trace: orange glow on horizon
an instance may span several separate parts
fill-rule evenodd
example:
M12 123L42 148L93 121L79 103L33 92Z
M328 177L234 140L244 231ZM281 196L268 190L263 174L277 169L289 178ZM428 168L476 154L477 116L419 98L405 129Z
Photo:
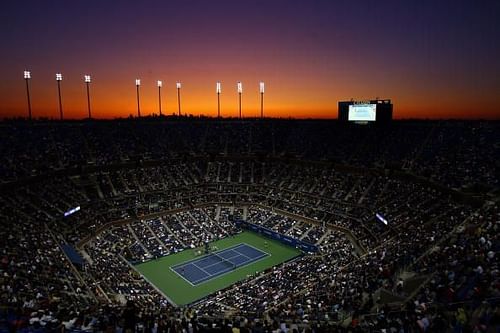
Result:
M221 113L223 117L239 116L236 82L243 82L243 117L260 116L259 81L265 82L264 116L287 118L336 118L338 100L392 99L394 107L394 118L475 118L500 119L499 72L499 33L496 7L487 2L474 3L466 1L451 4L436 2L379 2L367 5L352 1L197 1L158 1L146 4L139 1L125 3L68 1L60 3L33 2L28 5L14 1L4 4L5 20L0 87L0 118L27 116L24 70L31 70L31 100L33 117L58 118L58 101L55 74L62 73L61 91L65 118L82 119L87 117L87 100L83 74L91 74L92 117L97 118L126 117L137 114L135 79L140 78L141 113L144 117L158 112L157 80L162 80L162 110L164 114L177 113L175 81L182 81L182 114L217 116L216 82L222 82Z
M337 103L341 100L357 99L390 98L394 103L394 119L417 118L442 119L442 118L497 119L499 115L495 96L462 94L458 91L451 91L447 94L438 94L427 89L423 83L420 88L398 86L399 82L388 81L378 87L378 94L373 93L368 82L362 85L356 81L336 82L327 75L315 78L311 76L301 76L285 72L278 74L272 71L266 75L238 75L227 70L216 76L213 72L204 73L195 68L191 72L181 73L164 71L156 73L146 71L145 75L130 73L129 69L111 73L86 71L93 76L90 86L92 116L97 119L122 118L137 115L135 78L141 78L140 94L141 116L158 115L158 93L157 80L163 80L162 95L162 114L167 115L177 114L177 104L176 81L182 81L181 98L182 115L205 116L217 117L217 105L216 82L220 81L222 85L221 102L221 117L238 117L238 106L237 81L243 82L242 107L243 117L260 117L260 103L259 82L264 80L266 87L264 98L264 113L265 117L288 118L337 118ZM32 71L32 78L30 82L33 117L58 118L57 84L50 71ZM64 77L61 86L65 119L82 119L87 117L87 99L83 73L61 71ZM24 80L20 78L15 85L0 82L0 90L3 103L0 107L0 118L26 116L27 112L26 93Z

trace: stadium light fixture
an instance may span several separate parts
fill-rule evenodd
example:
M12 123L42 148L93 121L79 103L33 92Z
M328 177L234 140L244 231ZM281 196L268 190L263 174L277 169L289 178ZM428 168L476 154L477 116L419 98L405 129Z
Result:
M218 104L218 118L220 118L220 102L221 86L221 82L217 82L216 85L217 100Z
M63 120L63 110L62 106L61 89L60 84L63 78L61 73L56 73L56 79L58 90L59 111L60 115L60 120Z
M259 84L260 92L260 103L261 113L261 117L262 119L264 114L263 111L263 107L264 93L265 87L264 82L261 81Z
M89 75L84 75L84 81L86 85L87 98L88 114L88 119L91 119L91 111L90 94L90 90L89 86L91 82L91 76Z
M31 78L31 72L27 70L25 70L24 73L24 77L26 84L27 97L28 111L28 117L31 122L32 119L31 100L30 97L30 86L29 81Z
M142 117L141 116L140 109L140 99L139 88L141 83L140 79L136 79L135 82L136 87L137 105L137 110L138 118Z
M182 115L181 114L181 96L180 92L181 88L181 82L177 82L176 85L177 91L178 107L178 116Z
M239 99L239 117L241 120L242 116L242 84L239 80L237 83L237 88Z
M160 117L162 116L161 99L161 95L162 81L160 80L157 81L158 91L158 97L159 113Z
M388 225L388 221L381 215L382 214L376 213L376 218L385 225Z

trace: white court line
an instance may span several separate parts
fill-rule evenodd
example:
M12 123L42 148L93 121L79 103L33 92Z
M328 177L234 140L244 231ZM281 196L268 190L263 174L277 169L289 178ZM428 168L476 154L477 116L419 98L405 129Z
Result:
M273 256L269 253L267 253L267 252L255 247L244 242L239 245L243 244L248 246L258 251L266 254L270 256Z
M234 251L238 252L241 255L249 259L250 261L251 262L256 261L268 256L272 256L270 254L245 243L243 243L239 245L239 247L243 246L247 246L261 253L259 256L251 258L235 249Z
M249 257L243 253L236 250L235 251L237 252L241 255L245 257L250 260L252 260L254 259ZM244 245L246 244L242 244L240 245Z
M169 268L172 270L193 286L197 285L199 281L205 282L213 278L221 276L226 274L237 269L247 266L264 258L264 257L271 256L270 254L255 247L244 242L233 246L229 248L223 249L206 255L201 257ZM237 255L224 259L231 262L235 266L225 270L219 271L215 274L210 274L204 269L220 264L222 261L202 267L195 264L210 256L217 256L213 254L217 252L217 254L230 251L231 250L235 251ZM176 268L180 267L184 268L191 264L203 272L208 275L199 279L195 280L191 282L175 270ZM243 246L247 246L263 254L260 256L251 258L235 249ZM238 265L230 261L230 260L240 256L246 257L248 260Z
M175 270L171 267L168 268L175 273L183 279L190 284L192 285L190 286L195 286L192 282L187 279L181 274Z
M209 256L213 255L213 253L218 253L226 251L240 246L245 243L240 243L231 247L216 251L205 255L199 258L192 259L188 261L177 264L171 267L175 269L177 267L183 266L193 262L195 263L204 259Z
M226 259L225 257L224 259L225 261L229 261L230 262L234 265L236 266L237 265L229 260L237 257L241 255L238 251L234 251L237 252L237 255L230 257ZM224 261L220 261L216 262L216 263L205 266L204 267L204 268L208 268L219 264ZM201 269L199 266L195 265L197 267ZM210 275L212 275L211 273Z
M200 271L204 272L207 276L203 277L202 278L202 279L195 280L194 282L191 282L180 273L171 267L169 268L179 275L185 280L189 282L193 287L195 285L192 283L195 283L200 280L202 280L208 276L208 278L209 279L214 275L212 274L211 274L206 271L202 268L198 266L193 262L189 262L182 266L181 264L181 269L185 270L186 266L192 265L199 269Z
M210 277L214 275L212 274L211 274L206 271L204 271L206 270L202 268L197 265L195 264L197 263L189 263L191 264L199 269L205 273Z
M232 262L236 267L234 268L238 268L242 266L246 265L247 262L250 262L255 261L263 257L271 255L267 253L245 243L240 243L240 244L230 249L234 251L238 254L235 256L233 256L229 258L224 258L225 260L230 261L230 259L233 259L240 256L246 257L248 260L240 264L244 264L240 266ZM237 250L238 247L242 247L243 246L248 246L261 253L262 254L256 257L249 257L243 253ZM204 267L206 268L218 264L218 263Z
M197 284L200 281L205 281L209 280L213 277L221 276L222 275L228 272L236 269L240 267L241 266L238 266L234 263L229 260L240 256L240 252L236 251L234 252L238 253L234 256L227 258L223 259L230 262L235 266L218 272L214 274L211 274L206 271L194 263L190 263L192 264L207 274L208 274L208 279L205 280L206 277L193 281L193 284ZM204 268L208 268L217 265L218 265L223 261L217 261L219 262L204 267ZM231 248L230 249L226 249L221 251L235 251L233 250L235 249ZM217 256L215 255L212 253L213 256ZM219 257L223 258L222 256Z
M266 254L259 258L253 261L248 262L245 264L241 266L238 266L236 269L232 270L228 270L219 275L213 277L213 278L200 282L200 284L207 282L215 278L217 278L228 274L237 270L245 267L255 263L263 259L268 256L272 256L271 255L266 253ZM196 280L199 281L201 280Z
M232 247L234 248L225 249L227 252L227 250L231 250L237 253L237 255L228 258L224 258L225 260L231 262L234 266L235 264L234 270L241 267L258 260L269 255L269 254L254 247L252 247L245 243L240 243L239 245ZM252 248L261 253L262 254L256 257L249 257L243 253L238 251L237 248L243 246L247 246ZM242 256L249 259L241 263L237 264L230 260L238 257ZM220 262L219 262L203 267L207 268L220 264ZM206 273L210 276L219 276L220 274L219 272L215 274L209 274L208 272ZM195 266L206 272L205 270L195 264ZM221 252L225 250L220 251Z
M215 277L221 275L221 272L224 273L233 269L233 267L230 268L225 270L220 271L215 274L211 274L204 269L205 268L211 267L217 265L221 263L221 261L219 261L213 264L206 266L203 268L197 265L196 264L197 260L192 261L194 262L189 262L179 265L175 266L174 265L175 269L171 267L169 268L172 270L184 279L194 286L198 281L202 281L206 278L208 277L207 281L213 277ZM189 265L192 265L199 269L199 270L203 272L208 276L205 276L200 279L191 282L180 273L175 270L179 268L184 269ZM224 260L231 261L229 260L237 257L241 255L239 254L235 255L237 256L233 256L227 259ZM236 266L237 265L232 262L230 262L234 265L235 265L234 269L235 269L241 266ZM209 257L210 255L214 256L216 255L210 254L206 256L202 259ZM229 250L230 249L225 249L221 251ZM234 252L238 253L240 252L236 251Z
M193 281L193 282L196 286L197 284L205 282L213 279L214 278L224 275L234 270L231 268L225 270L219 271L218 275L209 276L208 279L205 279L206 277Z

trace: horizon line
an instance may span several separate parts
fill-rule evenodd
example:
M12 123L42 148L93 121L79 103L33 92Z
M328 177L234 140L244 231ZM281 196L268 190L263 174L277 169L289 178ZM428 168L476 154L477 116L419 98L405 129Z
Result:
M163 115L152 114L139 117L132 115L125 117L83 118L72 118L60 119L56 117L39 117L30 119L27 117L22 116L12 117L6 117L0 118L0 122L52 122L56 123L73 122L96 122L117 121L121 120L123 121L162 120L198 120L200 119L214 121L232 121L237 120L241 121L250 120L309 120L332 121L339 121L338 117L295 117L291 116L283 117L263 116L265 117L255 116L247 117L229 116L225 116L195 115L191 114L181 115L171 114L167 115L161 114ZM448 117L433 118L427 117L410 117L406 118L393 118L392 121L499 121L500 117L495 118L479 117ZM346 122L347 123L355 123L354 121ZM368 123L377 123L376 121Z

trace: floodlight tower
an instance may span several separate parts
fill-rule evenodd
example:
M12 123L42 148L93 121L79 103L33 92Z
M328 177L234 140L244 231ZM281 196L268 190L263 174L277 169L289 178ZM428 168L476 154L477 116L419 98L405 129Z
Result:
M91 119L91 109L90 96L90 92L89 87L91 80L91 76L89 75L84 75L84 81L86 85L87 98L88 110L88 119Z
M241 120L242 116L242 83L238 81L237 84L237 89L239 97L239 117Z
M264 82L261 81L259 84L260 90L260 103L261 113L261 117L262 119L264 114L263 112L263 108L264 92Z
M27 99L28 107L28 112L29 120L32 120L32 114L30 96L30 88L29 81L31 78L31 72L26 70L24 72L24 78L26 82Z
M162 116L161 101L161 95L162 81L160 80L157 81L158 91L159 108L159 113L160 117Z
M140 109L140 97L139 92L140 82L141 84L140 79L136 79L135 82L136 87L137 105L137 110L138 118L142 117L141 116Z
M62 74L60 73L56 73L56 79L58 90L59 109L60 113L60 120L63 120L63 112L61 95L61 91L60 84L62 80Z
M219 82L217 82L216 85L217 100L218 104L218 118L220 118L220 101L221 87L221 83Z
M181 82L177 82L176 85L177 91L178 107L178 114L180 117L181 113L181 99L180 99L181 97L180 92L181 86Z

